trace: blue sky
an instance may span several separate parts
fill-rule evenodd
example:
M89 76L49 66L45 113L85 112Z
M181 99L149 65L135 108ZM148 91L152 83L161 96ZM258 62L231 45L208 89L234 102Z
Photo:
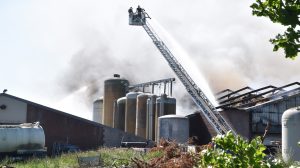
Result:
M158 0L147 1L118 0L114 1L96 0L66 0L62 1L54 0L39 1L35 0L0 0L0 56L1 60L0 73L2 79L0 83L0 89L8 88L8 93L23 98L80 116L91 119L91 110L92 100L100 97L103 80L109 77L115 72L131 79L135 82L143 82L168 77L173 77L174 75L142 29L128 26L127 9L131 6L136 7L137 3L145 7L146 11L162 25L191 57L202 72L214 92L228 88L236 89L248 85L256 87L272 84L278 86L299 80L299 58L294 61L285 59L282 52L274 53L268 40L284 29L280 26L272 23L266 19L251 16L250 0L237 2L233 0L224 2L213 0L198 1L194 0L176 2L168 0L162 2ZM179 99L185 92L181 85L177 84L175 90ZM192 111L187 108L179 108L180 113L188 113ZM91 94L92 81L99 89Z

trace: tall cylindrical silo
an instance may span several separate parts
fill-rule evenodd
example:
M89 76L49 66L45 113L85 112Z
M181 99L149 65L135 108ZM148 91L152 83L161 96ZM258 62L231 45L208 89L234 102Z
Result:
M171 97L169 97L165 94L162 94L161 96L156 99L156 118L157 118L163 115L176 114L176 99Z
M155 141L155 114L156 100L157 96L155 95L151 95L147 100L147 110L146 127L146 139L152 140Z
M137 96L142 93L139 92L130 92L126 94L126 99L125 116L125 132L126 132L130 133L135 134L136 122L136 108Z
M114 128L117 128L124 131L125 129L125 111L126 97L122 97L117 100L117 106L114 112L114 121L113 119L114 123Z
M116 116L117 111L116 113L117 109L118 111L117 104L117 100L115 100L113 104L113 120L112 127L115 128L114 123L115 123L114 120Z
M288 110L283 113L282 118L282 155L283 159L285 162L294 161L300 161L300 146L299 148L298 143L300 140L300 107L296 107L298 108L293 108Z
M148 93L143 93L137 96L136 116L136 124L135 135L145 138L146 138L146 129L147 111L147 99L152 95Z
M93 102L93 121L98 123L102 123L103 107L103 96L102 98L98 99Z
M120 78L120 76L116 74L115 73L114 78L108 79L104 81L104 105L103 120L103 124L112 127L113 125L113 106L115 101L120 98L125 96L128 89L129 84L128 80Z
M166 115L158 118L158 139L164 138L163 139L173 140L177 142L178 143L185 143L188 141L189 135L189 121L187 117L176 115Z
M166 115L176 114L176 100L175 98L169 97L165 94L163 94L158 98L156 100L156 104L155 121L155 133L156 141L160 140L156 137L158 137L157 132L158 134L158 117Z

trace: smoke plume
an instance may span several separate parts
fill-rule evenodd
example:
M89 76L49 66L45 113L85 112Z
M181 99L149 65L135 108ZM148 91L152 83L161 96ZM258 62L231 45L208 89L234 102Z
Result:
M208 0L204 1L176 2L170 0L162 1L155 0L150 2L141 2L141 4L151 16L155 17L185 49L205 76L211 88L215 93L227 88L235 90L248 85L254 88L266 85L282 85L299 80L300 62L299 58L293 61L285 59L282 52L274 53L268 40L282 30L282 27L276 25L265 19L251 16L250 2L229 0L225 2ZM108 2L105 8L100 7L103 11L111 14L102 15L97 18L100 23L93 26L80 25L80 33L77 34L82 43L81 49L74 53L69 62L69 66L61 76L61 84L66 92L70 94L86 85L87 90L84 96L87 103L90 107L92 101L103 95L103 81L116 73L127 79L133 84L175 76L161 55L141 27L134 27L128 26L127 10L130 6L129 2L118 1L120 5L114 6L115 3ZM174 86L174 94L180 107L180 113L185 114L192 112L196 108L180 82L178 81ZM94 24L96 20L90 20L88 24Z

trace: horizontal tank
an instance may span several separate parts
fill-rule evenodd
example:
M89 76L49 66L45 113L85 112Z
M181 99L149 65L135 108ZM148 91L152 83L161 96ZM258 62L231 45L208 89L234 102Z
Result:
M17 152L20 150L37 150L44 149L45 143L45 136L43 128L37 123L32 124L30 123L24 123L26 124L14 125L0 125L0 152L2 153Z
M125 109L126 101L126 97L121 97L123 98L119 98L116 103L116 107L114 112L114 116L113 123L114 121L113 125L115 129L116 128L124 131L125 129Z
M189 121L187 117L176 115L166 115L158 118L158 139L164 138L163 139L173 140L178 143L185 143L188 141L189 135Z
M137 96L142 93L140 92L130 92L126 94L126 99L125 116L125 132L126 132L130 133L135 134L136 122L136 110Z
M106 80L104 82L104 104L103 119L103 124L108 126L113 127L113 114L114 102L118 99L125 96L127 92L129 84L128 80L119 77L121 76L117 74L114 74L114 77Z
M136 126L135 135L145 138L146 138L146 129L147 111L147 100L152 94L147 93L143 93L137 96L136 116Z
M93 121L98 123L102 123L103 107L103 96L102 98L98 99L93 102Z
M300 107L296 107L298 108L293 108L288 110L283 113L282 118L282 153L283 159L285 162L294 161L300 161L300 148L298 144L300 140Z

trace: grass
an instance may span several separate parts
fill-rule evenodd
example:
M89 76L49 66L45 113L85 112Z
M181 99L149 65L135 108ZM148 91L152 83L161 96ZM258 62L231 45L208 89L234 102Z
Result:
M114 167L129 166L131 163L131 158L136 158L141 159L146 161L156 157L161 157L163 153L159 151L153 152L149 152L147 153L135 151L133 149L111 148L101 148L101 149L94 151L80 152L76 153L62 154L61 156L53 157L48 157L40 159L41 158L34 158L24 161L14 162L7 158L0 162L0 167L5 165L10 166L17 168L74 168L79 167L77 160L77 157L100 156L104 167Z
M51 158L52 157L40 158L34 158L23 161L14 162L11 160L7 158L0 163L0 165L5 165L14 167L19 168L60 168L75 167L79 167L77 161L77 156L74 152L73 154L64 154L60 156Z
M124 167L126 166L131 167L132 163L132 159L135 158L141 161L149 161L154 158L160 158L164 156L164 151L158 150L151 152L143 153L145 152L139 152L132 149L118 148L100 148L100 149L92 151L64 154L56 157L36 158L29 159L25 161L14 162L7 158L1 161L0 162L0 167L5 165L10 166L16 168L79 168L78 157L99 156L102 162L101 166L106 167ZM277 163L275 167L281 168L282 167L286 167L293 168L300 167L300 162L293 162L285 163L282 161L282 157L280 151L273 157Z

